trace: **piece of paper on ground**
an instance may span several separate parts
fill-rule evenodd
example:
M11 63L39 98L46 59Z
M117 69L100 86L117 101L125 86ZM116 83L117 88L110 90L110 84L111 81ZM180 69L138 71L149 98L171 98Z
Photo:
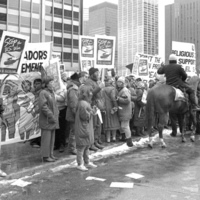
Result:
M135 179L139 179L144 177L145 176L135 173L131 173L126 175L125 176Z
M93 180L102 181L102 182L106 180L106 179L99 178L90 176L85 179L87 180Z
M17 180L10 185L16 186L15 185L20 187L24 187L31 184L31 182L27 182L20 179Z
M123 188L133 188L134 183L130 183L118 182L112 182L110 186L110 187Z

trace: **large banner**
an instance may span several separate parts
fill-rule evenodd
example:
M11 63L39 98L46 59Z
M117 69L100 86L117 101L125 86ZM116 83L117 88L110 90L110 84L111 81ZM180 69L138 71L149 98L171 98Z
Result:
M94 67L94 63L95 55L94 57L95 51L95 46L94 48L95 42L95 37L85 36L79 36L79 52L80 62L81 70L83 71L87 71L90 69L88 68Z
M37 72L41 72L41 68L47 68L45 67L49 65L50 58L51 60L52 46L52 42L48 42L44 43L28 43L25 50L25 54L23 62L22 61L21 73Z
M18 75L21 71L21 64L23 60L25 51L26 45L29 39L29 37L27 36L15 33L4 31L1 39L0 46L0 74L14 74L18 73Z
M100 68L114 68L115 54L116 37L111 36L95 35L95 51L96 49L95 58L95 67Z
M136 53L134 60L132 73L137 76L139 76L145 79L151 79L156 77L157 71L159 67L160 67L162 62L162 58L159 56L147 55L149 54Z
M195 45L191 43L187 43L179 42L172 41L172 53L176 55L178 59L177 64L183 65L182 66L186 72L189 76L193 76L196 75L196 58Z

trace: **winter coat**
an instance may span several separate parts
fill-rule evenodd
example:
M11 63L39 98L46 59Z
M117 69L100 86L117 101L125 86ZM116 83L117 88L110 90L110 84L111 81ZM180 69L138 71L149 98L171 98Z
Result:
M119 121L126 121L131 119L132 117L132 110L131 95L130 90L125 87L123 88L119 91L118 92L118 106L122 108L120 109L118 109L118 115Z
M68 104L66 115L66 120L70 122L74 122L75 120L75 118L76 110L78 102L78 83L74 81L75 82L72 82L68 85L67 90L67 106Z
M59 125L58 120L59 112L56 103L55 94L51 91L46 88L47 89L44 89L40 92L38 101L39 105L40 114L39 115L39 126L41 129L50 130L59 129Z
M181 65L175 64L168 64L170 65L163 66L158 69L157 73L160 74L165 74L166 78L166 84L169 85L176 87L176 88L179 87L180 89L185 88L185 82L183 82L187 79L187 75L185 71L182 67Z
M93 117L91 113L92 111L91 105L86 101L82 100L78 102L76 115L75 120L75 132L76 146L83 146L90 145L94 143L94 136L93 121Z
M116 90L114 86L110 85L107 85L102 91L102 96L104 100L105 104L105 113L103 113L103 126L105 131L110 130L116 130L120 128L120 125L117 113L116 111L114 114L111 114L111 112L112 108L116 107L116 108L118 107L116 99Z
M144 127L145 125L145 104L141 101L142 99L143 93L143 89L139 88L136 89L137 98L135 102L134 117L134 126L139 127Z

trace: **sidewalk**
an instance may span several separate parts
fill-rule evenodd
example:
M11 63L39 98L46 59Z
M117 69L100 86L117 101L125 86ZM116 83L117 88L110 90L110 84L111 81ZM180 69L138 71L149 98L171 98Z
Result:
M0 169L5 172L8 176L3 179L9 179L18 178L22 176L34 174L34 173L39 172L43 170L47 170L52 167L55 167L62 164L68 164L72 162L76 159L76 155L68 155L66 149L65 152L61 153L56 150L54 151L54 155L60 159L55 162L49 163L42 163L42 161L40 155L40 148L33 148L28 141L25 143L18 143L6 145L2 146L1 150L0 161ZM112 143L104 143L105 148L102 150L98 150L98 152L101 152L119 146L123 144L123 142L118 142ZM91 154L94 154L96 152L91 151ZM134 138L133 141L137 139L139 138Z

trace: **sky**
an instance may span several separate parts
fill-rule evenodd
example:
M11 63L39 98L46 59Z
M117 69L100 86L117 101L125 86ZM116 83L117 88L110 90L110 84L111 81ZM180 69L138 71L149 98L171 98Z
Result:
M165 56L165 10L165 5L171 4L174 3L174 0L158 0L159 6L159 54L164 60ZM106 1L109 2L113 3L118 4L118 0L83 0L84 4L84 8L87 8L98 4Z

